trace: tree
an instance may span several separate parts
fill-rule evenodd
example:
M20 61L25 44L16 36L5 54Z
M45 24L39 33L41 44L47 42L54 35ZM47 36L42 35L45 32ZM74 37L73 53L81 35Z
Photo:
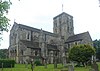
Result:
M93 41L93 44L96 50L96 58L100 60L100 38L98 41L97 39Z
M86 44L82 45L76 45L72 47L69 51L69 58L71 61L75 61L79 63L82 62L82 63L84 67L84 63L87 63L87 61L91 60L92 55L96 54L95 53L95 49L89 45L84 45Z
M8 58L8 50L6 49L0 49L0 59L4 59Z
M8 31L10 25L9 22L10 21L7 17L8 11L10 8L11 2L9 1L4 1L0 0L1 1L0 4L0 33L1 35L3 31L9 32ZM1 38L1 37L0 36L0 38Z
M96 54L96 58L99 59L100 62L100 46L98 49L97 47Z

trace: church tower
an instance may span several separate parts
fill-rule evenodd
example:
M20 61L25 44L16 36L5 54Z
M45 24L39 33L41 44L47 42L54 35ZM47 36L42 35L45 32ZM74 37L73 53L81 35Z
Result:
M60 14L53 18L53 31L54 33L59 35L59 36L63 37L65 41L69 38L67 37L74 35L74 31L73 22L73 16L70 15L64 12Z

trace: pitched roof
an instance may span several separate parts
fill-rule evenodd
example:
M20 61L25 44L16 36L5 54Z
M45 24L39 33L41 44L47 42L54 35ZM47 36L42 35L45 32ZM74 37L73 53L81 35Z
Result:
M21 28L35 32L36 32L40 33L41 31L41 29L39 29L32 27L21 24L18 24L16 22L13 23L16 23L16 24L20 26L18 27ZM42 30L44 34L51 35L52 36L56 36L57 38L58 35L51 32L50 32L43 30Z
M21 41L27 48L36 49L41 49L39 46L39 42L34 42L32 43L31 41L21 40ZM53 50L58 51L57 46L58 45L47 44L47 49L49 50Z
M49 44L47 44L47 49L50 50L58 51L57 45Z
M89 36L91 39L89 32L85 32L83 33L77 34L69 37L65 43L66 43L77 41L85 39L84 38Z
M39 42L34 42L34 43L30 41L22 40L20 41L28 48L37 48L38 50L39 46Z

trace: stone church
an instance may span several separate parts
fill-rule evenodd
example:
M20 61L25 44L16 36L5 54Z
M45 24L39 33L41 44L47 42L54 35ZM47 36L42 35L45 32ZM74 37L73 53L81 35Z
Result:
M74 45L83 44L88 44L92 45L92 40L90 35L89 32L86 32L78 34L74 34L73 18L74 17L64 12L58 15L53 18L53 32L54 33L50 32L40 29L35 28L28 26L16 23L17 22L14 22L14 26L13 24L11 31L10 29L9 43L10 41L9 46L9 57L10 59L14 59L17 63L23 63L31 61L29 60L32 59L37 60L37 59L41 61L42 63L44 60L48 63L54 63L56 61L59 63L66 63L66 62L68 55L68 49Z

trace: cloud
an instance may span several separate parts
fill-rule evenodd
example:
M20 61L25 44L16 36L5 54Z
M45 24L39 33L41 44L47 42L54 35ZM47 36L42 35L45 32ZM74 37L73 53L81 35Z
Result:
M74 21L74 24L75 34L81 33L87 31L89 31L91 36L92 36L93 41L95 39L100 39L100 34L98 33L100 33L99 29L100 19L99 21L100 17L100 8L98 2L99 4L98 0L21 0L19 1L15 0L11 0L12 2L13 3L9 12L9 17L11 20L10 24L13 25L14 18L15 20L16 18L16 22L27 25L37 28L41 28L48 31L52 32L53 30L53 17L56 16L62 12L62 3L63 5L63 11L73 16L74 18L73 17ZM1 48L5 48L9 47L9 35L8 33L4 33L3 37L4 39L1 44ZM5 44L6 42L6 46Z

